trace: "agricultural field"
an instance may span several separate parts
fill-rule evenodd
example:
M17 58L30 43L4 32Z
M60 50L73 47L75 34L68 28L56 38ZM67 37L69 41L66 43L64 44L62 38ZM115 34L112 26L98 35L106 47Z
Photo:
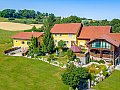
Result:
M5 22L0 22L0 29L12 31L17 31L24 30L28 30L32 28L34 26L36 26L36 28L39 28L43 25L41 24L23 24L19 23Z
M31 26L35 26L36 28L40 28L44 25L42 24L30 24Z

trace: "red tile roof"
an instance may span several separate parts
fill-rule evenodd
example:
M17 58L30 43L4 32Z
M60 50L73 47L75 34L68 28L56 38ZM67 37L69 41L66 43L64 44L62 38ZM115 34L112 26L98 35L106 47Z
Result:
M111 26L85 26L83 27L82 27L81 31L78 37L76 38L81 39L89 39L90 41L91 42L96 39L103 39L116 46L119 46L120 44L120 33L111 33Z
M17 34L11 37L11 38L18 39L31 39L32 36L37 37L37 38L41 36L42 34L43 36L43 32L21 32Z
M51 30L52 33L67 33L74 34L78 32L79 29L80 31L81 25L82 27L81 23L70 23L68 24L55 24L53 28Z
M110 33L109 36L110 36L116 41L120 44L120 33Z
M111 26L84 26L81 31L78 37L76 38L81 39L91 39L100 37L101 35L110 33L111 29Z
M70 46L72 47L70 48L73 52L77 53L81 52L81 48L75 45L72 45L74 46Z
M89 43L90 43L95 40L98 39L106 40L108 42L118 47L119 47L120 43L120 42L119 42L114 38L116 37L111 37L111 35L109 33L108 35L106 34L102 35L100 37L91 39ZM120 34L119 33L119 35L120 35Z

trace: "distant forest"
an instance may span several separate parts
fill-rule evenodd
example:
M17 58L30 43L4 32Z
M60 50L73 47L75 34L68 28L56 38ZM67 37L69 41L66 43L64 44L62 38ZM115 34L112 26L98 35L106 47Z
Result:
M63 18L59 16L59 17L54 15L53 13L41 13L40 11L30 10L25 9L21 10L9 9L5 9L1 11L0 12L0 17L7 18L8 18L9 21L12 21L17 23L21 23L30 24L28 23L32 24L30 23L37 24L42 23L44 24L46 20L46 18L49 22L50 26L53 26L54 24L67 23L83 23L84 26L109 26L107 25L112 26L112 31L118 33L120 33L120 19L114 19L110 21L106 20L108 19L102 20L95 20L84 18L83 18L76 16L71 16Z

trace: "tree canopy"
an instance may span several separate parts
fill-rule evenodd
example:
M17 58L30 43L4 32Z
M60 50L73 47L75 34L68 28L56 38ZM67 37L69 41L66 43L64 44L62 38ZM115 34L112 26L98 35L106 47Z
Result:
M73 60L77 57L76 56L73 52L73 51L68 49L67 52L67 56L70 62L71 61L75 61Z
M71 66L74 67L72 69L68 70L64 73L62 75L62 80L64 84L68 85L74 89L79 88L79 85L81 85L86 82L89 77L89 73L88 72L85 68L79 67L78 68L76 67Z
M61 40L58 42L58 47L62 49L63 49L65 45L65 41Z
M29 44L29 48L28 53L27 55L33 57L36 55L34 54L38 54L40 49L38 46L38 43L37 38L32 36L30 42L29 43L27 42Z
M44 30L43 41L42 51L44 52L48 52L49 53L53 51L54 49L54 42L52 33L50 31L53 25L51 23L55 22L54 21L50 19L54 17L55 16L51 16L47 18L44 24L44 28L43 26Z
M102 20L95 20L91 19L83 18L77 16L73 16L65 17L61 18L61 16L56 16L52 13L41 13L40 11L30 10L25 9L21 10L9 9L5 9L1 11L0 12L0 17L9 18L9 20L12 20L12 18L24 19L26 20L21 20L19 21L17 20L13 22L26 23L24 24L29 23L27 24L34 23L46 23L46 19L47 19L50 26L51 28L54 24L67 23L80 23L82 22L84 26L109 26L107 25L112 26L113 29L112 30L113 32L118 33L120 32L120 19L114 19L110 21L106 20L108 19ZM33 20L28 20L31 19Z

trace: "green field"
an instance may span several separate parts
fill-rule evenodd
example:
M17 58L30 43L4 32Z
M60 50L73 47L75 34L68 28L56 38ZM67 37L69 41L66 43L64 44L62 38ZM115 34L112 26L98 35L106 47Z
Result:
M6 18L0 17L0 22L8 22L9 21L8 18Z
M94 89L99 90L120 90L120 71L115 70L111 76L98 84L98 85L94 87Z
M60 77L60 76L63 71L63 70L59 68L46 63L38 60L34 60L21 57L4 56L3 51L11 47L12 45L13 44L9 42L13 41L9 37L17 32L4 31L0 30L0 90L68 90L68 86L64 85L61 80Z
M12 41L11 36L17 33L18 32L13 31L15 32L2 30L0 28L0 44L11 43Z

